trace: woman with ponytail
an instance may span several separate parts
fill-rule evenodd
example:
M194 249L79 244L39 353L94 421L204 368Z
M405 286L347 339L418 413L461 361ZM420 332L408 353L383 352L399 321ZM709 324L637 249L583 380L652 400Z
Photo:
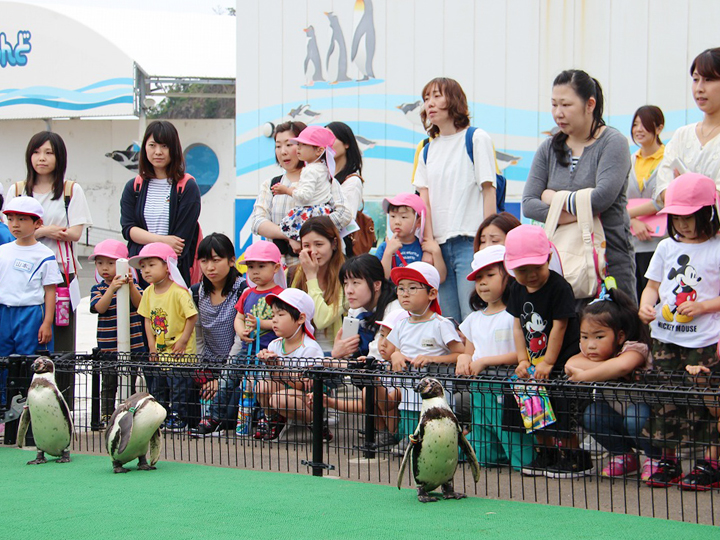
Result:
M626 196L627 180L631 165L628 141L619 131L606 125L602 117L604 102L602 89L598 81L582 70L565 70L555 78L552 91L552 113L559 130L554 136L541 144L535 155L523 194L522 208L524 216L545 223L555 193L562 190L575 192L585 188L593 188L591 200L593 214L600 216L606 238L607 274L615 277L620 288L635 300L635 264L633 247L630 242L630 224ZM558 223L563 224L576 221L575 197L570 197Z

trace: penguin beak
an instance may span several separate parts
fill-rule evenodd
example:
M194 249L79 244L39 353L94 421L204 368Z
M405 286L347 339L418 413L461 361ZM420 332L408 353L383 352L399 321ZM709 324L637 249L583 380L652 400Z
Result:
M423 378L415 387L415 392L422 395L427 386L427 381Z

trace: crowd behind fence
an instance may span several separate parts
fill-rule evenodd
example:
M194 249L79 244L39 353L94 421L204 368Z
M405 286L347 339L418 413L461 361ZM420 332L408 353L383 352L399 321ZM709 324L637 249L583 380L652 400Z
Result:
M424 373L388 373L373 361L327 364L328 359L306 359L290 367L260 365L253 357L239 363L203 363L187 358L161 363L145 357L101 357L97 354L55 353L56 380L71 409L77 435L70 452L105 453L103 436L107 420L102 402L103 382L117 379L117 393L108 406L115 406L134 392L147 390L147 382L161 373L163 384L173 385L185 381L189 389L184 406L187 428L179 429L163 425L163 459L222 466L333 476L368 482L395 485L404 447L403 441L414 426L403 425L404 418L391 419L391 415L404 416L383 402L386 387L401 388L406 397ZM581 416L589 403L605 400L620 406L635 405L685 407L689 412L720 406L720 375L715 374L699 379L685 373L659 374L650 372L636 375L632 382L578 383L561 380L525 382L567 399L574 418L569 428L592 454L594 473L567 479L526 475L499 459L490 457L504 442L483 439L494 402L500 410L513 390L512 371L502 368L487 371L477 377L456 377L449 373L433 375L444 384L450 401L483 467L480 481L475 484L463 453L455 478L455 488L472 496L544 503L712 524L717 524L716 512L717 488L705 492L650 488L636 476L605 478L599 474L609 457L605 449L586 435ZM684 470L689 470L689 464L717 444L717 417L696 417L698 426L711 436L702 440L675 433L662 433L663 444L677 446ZM17 394L25 398L31 380L34 357L14 356L0 359L0 369L7 369L6 394L0 404L0 418ZM208 414L208 400L200 400L202 385L213 380L230 387L229 406L220 413L220 425L209 433L199 434L196 428ZM282 405L283 424L274 438L255 438L260 424L265 421L259 405L263 382L276 381L273 406ZM532 437L504 441L506 454L532 451ZM17 420L5 424L4 445L16 445ZM167 398L166 407L172 411L173 388L155 386ZM387 422L399 424L398 438L387 438ZM404 487L413 487L412 475L405 474ZM31 431L25 444L32 446Z

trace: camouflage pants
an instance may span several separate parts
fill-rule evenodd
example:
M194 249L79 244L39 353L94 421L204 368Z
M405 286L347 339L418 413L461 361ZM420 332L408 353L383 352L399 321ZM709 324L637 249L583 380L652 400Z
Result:
M671 403L653 404L651 415L643 430L643 436L650 436L654 446L665 448L677 448L680 444L705 443L717 443L718 439L717 419L712 416L707 408L695 402L697 398L679 393L670 398ZM687 348L654 340L652 350L655 371L662 375L666 374L669 383L671 373L675 372L674 385L678 379L678 372L684 372L686 365L703 365L714 371L720 368L715 346L700 348Z

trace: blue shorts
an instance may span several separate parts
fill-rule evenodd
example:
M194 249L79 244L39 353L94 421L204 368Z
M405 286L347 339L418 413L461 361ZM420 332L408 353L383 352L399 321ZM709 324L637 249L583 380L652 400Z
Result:
M8 306L0 304L0 356L7 356L11 354L30 355L35 354L38 349L53 351L53 338L48 344L39 344L38 339L38 333L44 319L45 305L25 306Z

